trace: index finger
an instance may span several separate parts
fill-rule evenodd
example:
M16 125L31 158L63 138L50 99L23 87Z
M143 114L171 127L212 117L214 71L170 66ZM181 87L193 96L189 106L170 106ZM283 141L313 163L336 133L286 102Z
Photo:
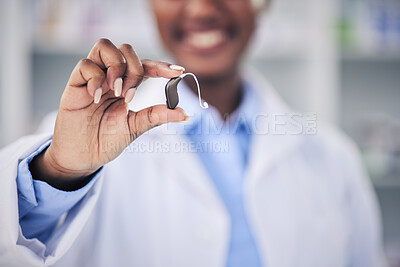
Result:
M171 64L159 61L148 60L146 59L141 61L143 62L142 63L144 71L144 76L154 78L161 77L169 79L176 77L182 74L185 70L184 68L178 65Z

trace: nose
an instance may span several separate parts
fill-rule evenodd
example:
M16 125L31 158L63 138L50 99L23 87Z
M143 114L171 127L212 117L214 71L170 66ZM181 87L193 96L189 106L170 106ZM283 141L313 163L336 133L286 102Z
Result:
M192 18L203 19L212 17L218 14L223 8L223 0L190 0L192 1L187 1L187 3L185 9L186 15L190 16Z

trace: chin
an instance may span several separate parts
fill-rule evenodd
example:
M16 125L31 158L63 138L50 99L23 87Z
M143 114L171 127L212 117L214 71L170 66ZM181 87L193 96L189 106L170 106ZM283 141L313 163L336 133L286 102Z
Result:
M204 82L207 81L218 81L223 80L228 77L233 75L233 71L231 69L211 68L189 68L185 71L194 73L198 78L200 80Z
M179 64L185 67L186 72L192 72L201 79L213 79L226 77L228 75L233 75L237 68L237 62L233 62L216 57L212 57L208 60L204 58L191 57L184 60L180 60L177 58Z

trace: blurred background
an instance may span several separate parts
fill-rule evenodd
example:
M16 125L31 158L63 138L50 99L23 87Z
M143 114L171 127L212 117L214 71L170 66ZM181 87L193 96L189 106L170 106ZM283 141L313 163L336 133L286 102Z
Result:
M260 70L289 104L299 111L317 111L319 120L326 120L336 124L358 143L381 205L383 221L385 249L391 266L400 266L400 0L274 0L260 18L258 30L245 60ZM167 57L160 44L147 0L35 0L1 0L0 8L0 148L25 134L34 132L40 121L48 112L57 109L60 97L71 71L79 59L85 57L96 40L102 37L110 38L116 45L125 42L132 44L141 58L163 59Z

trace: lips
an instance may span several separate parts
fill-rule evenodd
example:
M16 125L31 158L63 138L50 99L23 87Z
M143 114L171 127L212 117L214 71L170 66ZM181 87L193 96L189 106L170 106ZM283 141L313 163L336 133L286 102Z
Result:
M194 48L201 49L211 49L220 46L226 42L227 42L228 38L227 34L222 30L207 30L205 31L201 31L189 32L186 34L184 42L188 45Z
M195 54L210 55L217 52L221 52L228 43L233 39L234 35L232 30L228 27L217 27L197 26L195 27L191 27L181 28L176 36L181 48Z

